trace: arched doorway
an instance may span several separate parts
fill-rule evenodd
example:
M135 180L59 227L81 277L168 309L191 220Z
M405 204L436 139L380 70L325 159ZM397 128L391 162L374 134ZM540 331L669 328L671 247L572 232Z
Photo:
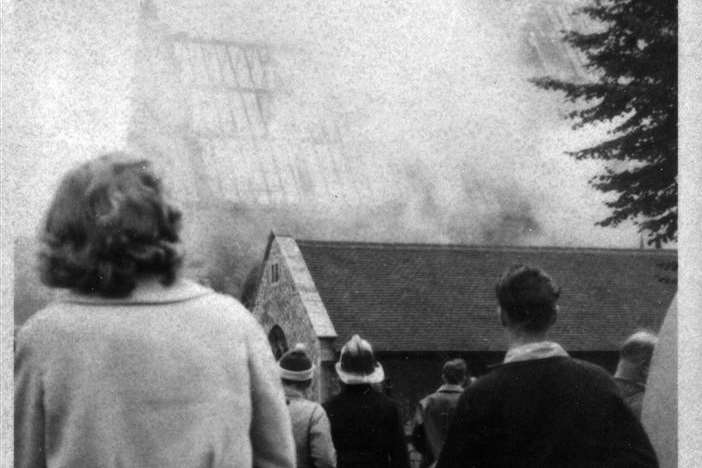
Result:
M276 360L280 359L283 354L288 350L288 346L286 338L284 333L281 327L275 324L270 331L268 335L268 340Z

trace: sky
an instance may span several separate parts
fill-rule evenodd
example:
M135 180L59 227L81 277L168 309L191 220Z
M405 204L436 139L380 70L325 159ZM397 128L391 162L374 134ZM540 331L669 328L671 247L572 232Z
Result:
M276 44L294 52L282 55L289 98L280 113L294 112L298 118L342 115L347 125L347 139L355 150L382 162L394 172L383 176L398 183L381 185L376 192L379 201L401 201L401 212L394 222L414 227L411 235L397 240L446 242L618 247L637 247L640 237L629 223L616 229L593 226L607 214L602 195L586 184L601 166L595 161L577 162L563 153L602 138L605 128L574 132L561 117L567 109L557 94L537 89L526 80L535 73L523 56L523 35L519 35L528 7L547 0L527 2L456 0L385 2L331 0L323 2L285 0L280 2L202 0L155 2L160 20L170 29L192 35ZM133 107L130 98L134 82L134 57L141 52L137 32L138 7L109 1L65 0L46 4L17 3L8 18L10 35L5 47L12 66L3 68L5 107L2 132L5 157L3 177L5 209L10 209L18 235L33 235L60 175L68 168L100 152L124 147ZM393 240L394 225L366 235L374 240Z

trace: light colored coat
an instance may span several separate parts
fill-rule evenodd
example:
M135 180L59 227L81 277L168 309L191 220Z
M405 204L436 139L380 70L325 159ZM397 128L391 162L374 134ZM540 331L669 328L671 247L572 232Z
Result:
M332 440L329 421L325 411L321 405L315 402L305 399L303 394L289 387L284 387L285 394L289 409L297 452L297 468L336 468L336 454Z
M154 281L141 284L127 299L111 299L71 294L34 315L18 333L15 361L15 466L20 468L41 467L61 468L98 467L294 467L294 449L290 421L275 362L261 327L237 301L190 282L180 281L167 288Z

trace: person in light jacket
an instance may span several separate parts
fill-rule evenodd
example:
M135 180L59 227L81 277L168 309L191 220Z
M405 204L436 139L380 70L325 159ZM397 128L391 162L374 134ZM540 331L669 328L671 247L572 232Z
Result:
M297 468L336 468L336 455L331 436L329 422L325 410L320 404L306 399L304 394L311 384L314 373L314 365L306 352L303 344L300 343L283 355L278 363L287 403L291 418L297 454Z
M414 419L414 427L412 437L413 444L423 455L423 466L433 466L441 451L460 396L462 395L467 380L467 365L464 359L453 359L445 362L442 368L442 378L443 384L433 393L422 399L418 404Z
M294 447L290 421L275 361L261 327L237 301L177 276L182 257L178 247L181 213L165 199L161 185L147 162L118 152L88 162L69 172L61 182L43 226L40 265L42 281L49 286L67 289L64 296L30 318L18 333L15 360L15 401L14 448L16 468L142 467L294 467Z

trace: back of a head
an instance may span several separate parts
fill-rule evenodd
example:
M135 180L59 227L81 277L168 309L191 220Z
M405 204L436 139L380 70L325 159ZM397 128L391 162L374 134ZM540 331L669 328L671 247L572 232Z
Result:
M453 359L448 361L443 365L442 372L442 377L446 383L456 385L461 385L465 382L467 374L467 365L464 359Z
M166 201L159 179L154 174L148 161L131 157L123 153L111 153L92 160L68 172L62 180L47 213L41 237L40 266L42 282L51 287L74 289L82 293L113 297L127 296L134 288L141 276L157 276L165 285L173 282L182 259L176 245L179 241L180 211Z
M620 349L620 358L636 365L647 368L650 364L654 350L658 340L655 334L645 330L640 330L631 335L625 340Z
M536 333L546 331L555 321L560 290L550 276L540 268L521 265L514 265L504 273L497 283L496 292L498 303L508 319L508 326L518 328L528 332Z
M297 343L294 348L288 351L279 359L278 364L279 370L283 384L297 388L300 390L304 390L309 387L314 376L314 365L310 357L307 353L305 345L301 343Z
M384 371L381 364L376 359L371 344L366 340L355 334L344 345L341 350L339 361L336 363L335 368L342 383L346 385L371 384L380 384L384 379Z

